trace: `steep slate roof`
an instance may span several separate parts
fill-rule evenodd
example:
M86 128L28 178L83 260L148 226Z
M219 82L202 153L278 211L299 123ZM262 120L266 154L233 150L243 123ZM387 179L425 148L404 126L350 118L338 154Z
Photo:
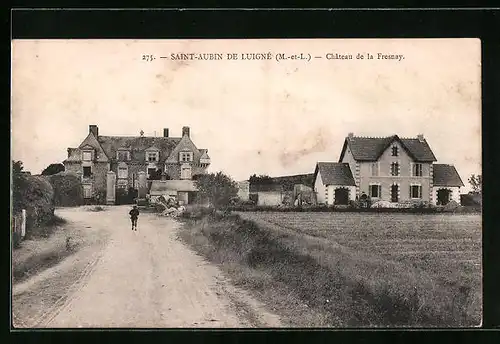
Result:
M350 169L349 164L345 163L323 162L318 162L315 169L314 178L315 180L319 171L324 185L334 185L355 186L355 182L352 173Z
M283 186L279 184L250 184L249 188L249 192L251 193L260 192L281 192L285 191Z
M202 154L200 158L201 159L210 159L210 157L208 155L208 149L199 149L200 153Z
M273 182L278 184L285 185L292 185L292 189L293 189L293 185L298 184L303 184L308 186L312 186L313 182L314 174L298 174L300 175L282 176L278 177L274 177L272 178Z
M160 151L160 162L162 162L169 156L171 152L177 145L180 142L181 138L169 137L153 137L121 136L99 136L98 140L109 159L116 159L116 153L119 148L125 148L130 149L131 159L133 161L145 161L145 150L152 147L157 147Z
M277 191L290 191L294 189L294 185L299 184L303 184L312 187L314 178L314 174L301 174L297 175L285 176L275 177L271 178L270 183L260 184L250 183L250 192L254 192Z
M346 149L348 145L355 159L359 161L376 161L391 144L395 141L399 142L407 152L415 161L430 162L437 160L434 155L429 145L425 139L421 141L417 138L400 138L396 135L388 137L377 138L365 137L346 137L339 161L342 161Z
M456 169L453 165L443 164L433 164L433 185L436 186L463 187L464 185Z

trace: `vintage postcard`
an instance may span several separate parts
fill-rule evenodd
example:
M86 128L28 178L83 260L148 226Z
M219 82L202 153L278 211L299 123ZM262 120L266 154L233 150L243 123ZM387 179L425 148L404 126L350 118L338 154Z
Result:
M481 41L477 39L240 39L236 40L14 40L12 46L12 328L358 328L478 327L482 323L481 110Z

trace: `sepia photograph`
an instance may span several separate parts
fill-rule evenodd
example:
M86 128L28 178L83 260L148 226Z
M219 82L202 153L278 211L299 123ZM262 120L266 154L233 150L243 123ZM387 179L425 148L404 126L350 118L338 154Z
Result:
M12 44L11 131L11 324L12 329L66 328L120 328L125 329L194 328L466 328L482 326L482 289L481 40L470 38L430 39L167 39L159 40L107 39L13 39Z

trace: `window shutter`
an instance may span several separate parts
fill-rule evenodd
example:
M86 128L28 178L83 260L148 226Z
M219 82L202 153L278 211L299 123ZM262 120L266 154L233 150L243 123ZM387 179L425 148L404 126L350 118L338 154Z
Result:
M410 184L410 188L409 193L410 199L413 198L412 195L412 187Z

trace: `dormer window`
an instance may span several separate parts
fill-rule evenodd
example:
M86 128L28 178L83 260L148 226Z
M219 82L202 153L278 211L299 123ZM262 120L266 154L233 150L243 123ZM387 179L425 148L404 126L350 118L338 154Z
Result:
M117 151L117 160L123 161L128 160L130 160L130 152L125 150L121 150Z
M397 146L393 146L392 149L392 156L398 156L399 153L398 148Z
M92 159L92 152L90 151L83 151L82 154L82 160L85 161L91 161Z
M193 152L180 152L180 155L179 160L182 162L192 162L193 160Z
M159 153L157 152L147 152L146 159L149 162L158 162L159 160Z

